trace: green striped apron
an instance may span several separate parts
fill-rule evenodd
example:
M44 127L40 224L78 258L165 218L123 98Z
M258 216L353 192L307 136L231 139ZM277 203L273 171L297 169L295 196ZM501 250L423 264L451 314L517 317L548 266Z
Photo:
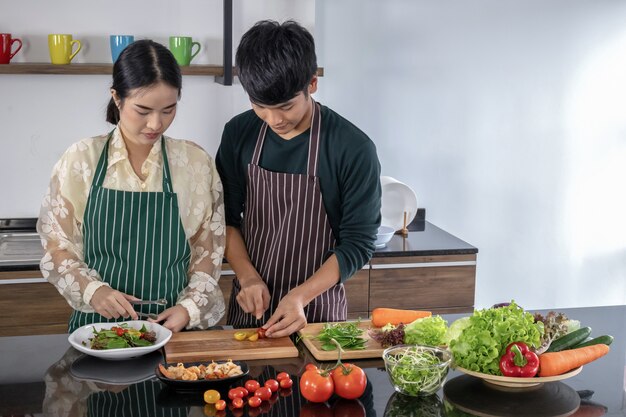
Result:
M163 310L174 305L179 294L187 284L187 273L190 261L191 251L180 219L177 196L173 191L165 145L165 137L161 138L163 166L163 192L130 192L102 188L108 163L108 151L112 131L99 159L87 202L83 223L83 237L85 261L89 268L96 270L104 281L113 288L141 299L151 299L166 298L168 306L147 305L137 306L137 311L148 313L159 313ZM86 324L129 320L122 317L118 319L107 319L96 313L85 313L74 310L69 320L69 333Z

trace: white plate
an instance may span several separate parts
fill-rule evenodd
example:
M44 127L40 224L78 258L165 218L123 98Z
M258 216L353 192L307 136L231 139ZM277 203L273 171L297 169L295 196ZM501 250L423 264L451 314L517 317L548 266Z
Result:
M418 205L416 194L409 186L391 177L385 176L381 176L382 197L381 204L381 225L392 227L396 231L402 229L404 225L404 212L408 213L406 222L407 226L416 217Z
M144 355L159 349L165 345L172 336L172 332L159 324L141 320L130 320L130 321L106 323L96 323L83 326L76 330L69 336L68 340L73 347L86 354L104 359L113 360L122 360ZM94 334L94 330L99 331L103 329L109 329L114 326L118 326L122 323L127 323L131 328L140 329L144 324L148 330L156 332L156 341L154 345L143 347L137 347L97 350L90 348L90 339Z
M550 382L562 380L570 378L578 374L582 370L582 366L560 375L548 377L535 377L529 378L500 376L492 375L468 370L460 367L456 367L457 370L468 375L480 378L485 382L494 386L510 388L529 388L534 387L546 382Z

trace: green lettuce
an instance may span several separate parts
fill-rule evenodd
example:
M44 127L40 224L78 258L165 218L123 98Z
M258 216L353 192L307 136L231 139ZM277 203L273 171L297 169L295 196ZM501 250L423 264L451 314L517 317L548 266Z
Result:
M509 343L519 341L524 342L530 347L539 348L543 330L543 325L534 321L533 314L526 312L513 301L509 306L479 310L474 312L469 319L469 325L465 327L457 338L450 341L449 348L453 355L456 365L466 369L493 375L501 375L499 367L499 360Z
M460 335L464 329L470 325L470 317L466 316L458 319L453 322L449 327L445 335L443 340L444 344L449 345L453 339L457 339Z
M443 344L444 336L447 330L447 321L437 315L435 316L418 319L406 325L404 342L407 344L413 344L433 346L439 346Z

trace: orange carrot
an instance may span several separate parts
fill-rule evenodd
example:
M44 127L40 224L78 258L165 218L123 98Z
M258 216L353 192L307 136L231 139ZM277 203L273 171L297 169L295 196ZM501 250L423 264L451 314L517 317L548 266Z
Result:
M540 364L539 376L543 377L559 375L576 368L591 362L605 355L609 352L609 347L604 344L599 344L555 352L539 354Z
M431 311L408 310L385 308L375 308L372 312L371 318L373 327L382 327L390 323L393 325L397 325L401 323L408 324L420 318L431 317L432 315Z

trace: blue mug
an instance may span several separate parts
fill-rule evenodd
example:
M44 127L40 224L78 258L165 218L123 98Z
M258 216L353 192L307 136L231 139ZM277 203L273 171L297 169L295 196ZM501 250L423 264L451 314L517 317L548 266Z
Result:
M110 35L110 42L111 54L113 63L115 63L123 49L125 48L133 42L134 42L134 35Z

